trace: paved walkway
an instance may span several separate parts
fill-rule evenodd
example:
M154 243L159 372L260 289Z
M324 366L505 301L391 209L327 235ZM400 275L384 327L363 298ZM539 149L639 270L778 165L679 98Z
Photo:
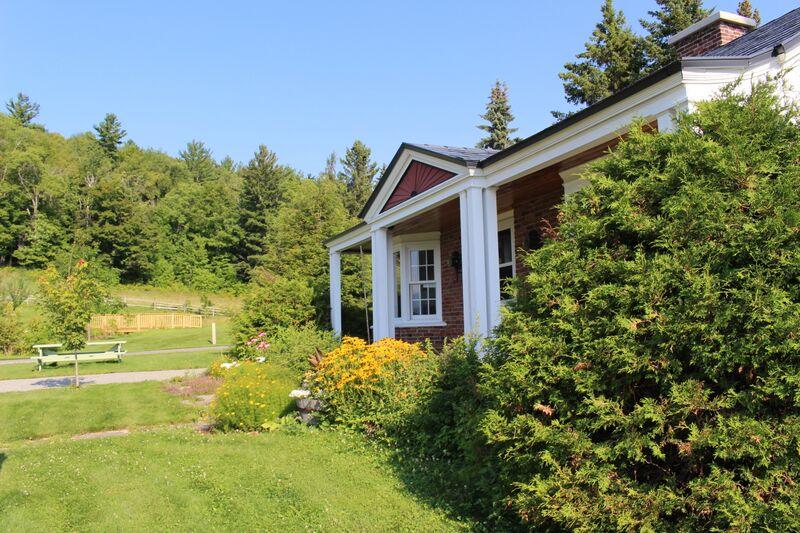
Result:
M167 381L179 377L200 375L205 372L205 368L169 370L111 373L80 376L79 380L81 385L100 384L135 383L149 381ZM4 380L0 380L0 393L31 391L73 386L74 376L60 376L58 377Z
M177 348L139 351L135 352L128 352L125 356L151 355L181 353L207 352L210 351L224 351L233 347L230 345L218 345L216 346L210 346L191 348ZM14 359L0 360L0 366L4 365L27 364L32 364L30 358L26 358Z

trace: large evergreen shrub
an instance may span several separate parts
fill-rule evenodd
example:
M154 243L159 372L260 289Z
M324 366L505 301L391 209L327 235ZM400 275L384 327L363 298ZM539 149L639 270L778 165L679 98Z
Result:
M668 134L633 133L590 176L591 185L566 201L560 226L544 247L526 258L531 273L521 280L517 302L505 318L490 352L483 387L494 403L484 422L484 431L503 466L498 492L525 523L540 528L591 530L700 530L745 529L796 530L800 527L800 166L800 135L797 110L781 103L772 84L762 84L742 95L732 88L680 119L676 132Z

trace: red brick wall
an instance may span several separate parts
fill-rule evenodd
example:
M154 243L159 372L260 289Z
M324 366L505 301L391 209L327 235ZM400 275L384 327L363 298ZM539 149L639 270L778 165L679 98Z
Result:
M747 33L749 28L723 21L719 21L688 36L675 44L676 50L679 58L699 56L706 52L717 48L726 44Z
M450 266L451 254L455 251L461 251L460 228L458 221L441 230L441 257L442 319L448 325L440 327L413 327L395 328L395 338L410 342L421 342L429 338L436 347L441 347L446 339L461 336L464 332L462 278L462 273Z
M555 227L557 223L558 211L555 207L563 201L563 189L561 176L555 171L548 175L540 178L536 188L525 198L517 199L514 206L514 231L516 251L516 276L524 276L527 272L527 268L523 262L528 235L533 230L541 232L549 226Z
M441 347L445 339L463 335L463 306L462 273L450 266L450 257L454 251L461 251L460 227L458 221L442 229L441 237L442 305L443 319L447 326L441 327L407 327L395 329L395 338L410 342L420 342L430 339L436 347ZM527 234L534 229L540 231L543 227L556 225L558 210L554 207L562 201L563 191L561 178L555 170L549 175L537 176L536 186L530 189L526 196L515 200L514 211L514 222L515 244L517 251L517 275L524 275L526 270L522 262L523 253L519 251L525 247Z

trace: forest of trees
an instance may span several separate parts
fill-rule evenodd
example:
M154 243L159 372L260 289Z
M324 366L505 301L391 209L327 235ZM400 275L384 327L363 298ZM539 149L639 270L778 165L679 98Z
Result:
M371 160L370 149L360 141L354 142L340 161L332 154L325 169L317 176L307 176L279 162L277 154L260 145L249 162L240 166L227 157L217 161L205 143L193 140L175 158L157 150L142 148L129 139L117 116L109 114L89 132L66 138L35 122L40 107L22 93L6 103L8 113L0 116L0 266L41 268L49 264L67 265L82 257L98 265L108 281L191 287L201 292L242 291L257 268L274 276L303 281L312 289L320 316L325 313L328 296L327 257L324 240L356 223L355 215L371 192L379 166ZM359 259L345 258L345 306L364 306Z

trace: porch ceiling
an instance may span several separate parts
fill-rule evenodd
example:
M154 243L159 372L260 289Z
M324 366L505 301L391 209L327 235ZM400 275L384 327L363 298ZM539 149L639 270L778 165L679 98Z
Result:
M394 235L399 235L440 231L459 223L460 218L459 203L457 198L446 203L411 218L403 221L390 228Z

